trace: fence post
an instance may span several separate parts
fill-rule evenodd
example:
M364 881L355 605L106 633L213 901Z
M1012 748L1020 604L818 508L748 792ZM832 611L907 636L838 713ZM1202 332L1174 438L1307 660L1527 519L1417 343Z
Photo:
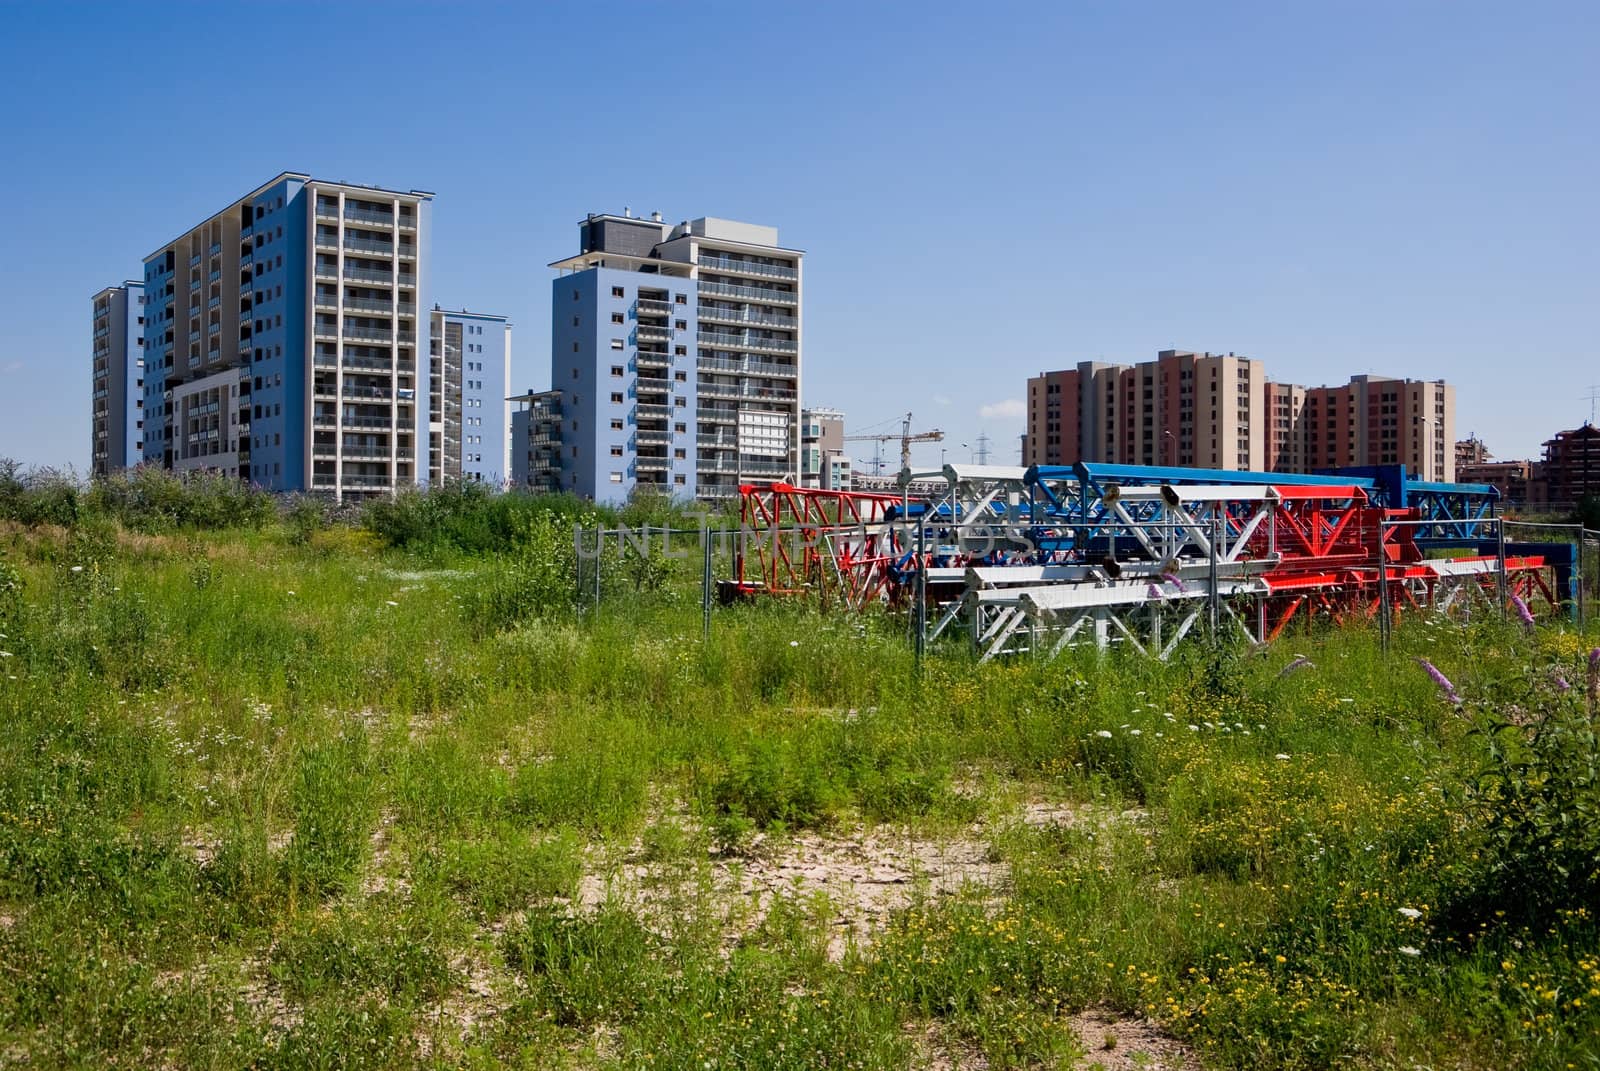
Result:
M1497 519L1497 593L1503 623L1507 623L1509 619L1507 566L1505 532L1505 521L1503 515Z
M914 616L915 636L915 666L920 671L925 651L926 635L926 518L921 518L918 523L916 601Z
M604 537L604 528L597 525L597 534L596 553L594 559L594 607L597 616L601 600L601 580Z
M575 569L576 579L575 602L578 612L581 614L583 608L582 603L585 591L585 561L582 551L583 528L581 523L575 523Z
M1213 646L1219 642L1220 609L1219 570L1219 546L1222 528L1222 518L1213 517L1211 523L1211 532L1209 562L1209 580L1208 613L1211 639Z
M713 561L712 550L712 543L707 530L702 527L703 561L702 594L703 640L709 641L711 621Z
M1379 539L1378 543L1379 555L1378 566L1380 629L1380 648L1386 655L1389 651L1392 620L1391 616L1392 610L1388 579L1387 539L1389 526L1387 521L1379 520L1378 525Z

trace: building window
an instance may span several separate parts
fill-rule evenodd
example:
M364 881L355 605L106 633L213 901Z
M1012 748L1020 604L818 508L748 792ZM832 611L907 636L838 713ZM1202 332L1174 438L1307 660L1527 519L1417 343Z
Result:
M686 371L677 371L675 374L675 381L680 382L686 382Z
M580 326L581 317L575 315L572 320L572 326L576 327Z
M611 315L611 322L615 324L620 324L624 323L624 315L619 312L613 312Z
M679 396L674 398L674 407L682 408L686 406L686 397Z
M677 459L682 460L686 458L686 453L685 449L679 448L674 450L674 458Z
M612 339L610 343L610 348L613 350L622 350L624 347L624 343L622 339Z
M682 434L686 433L686 424L682 423L676 423L674 426L675 433Z
M610 422L610 426L611 430L623 430L624 426L624 421L620 419L612 419Z
M609 476L609 481L612 483L621 483L623 479L623 474L619 472L611 472Z
M611 293L614 298L621 298L625 296L624 288L619 286L613 286L611 289Z
M614 377L622 377L625 371L623 366L612 365L611 368L611 375Z
M612 392L610 395L610 401L614 404L622 404L624 400L623 394L619 392Z
M685 320L675 320L675 330L687 330L687 324Z
M680 305L687 305L687 294L679 293L675 295L675 304Z
M623 456L623 448L620 446L612 446L610 449L611 456L615 457L619 457Z

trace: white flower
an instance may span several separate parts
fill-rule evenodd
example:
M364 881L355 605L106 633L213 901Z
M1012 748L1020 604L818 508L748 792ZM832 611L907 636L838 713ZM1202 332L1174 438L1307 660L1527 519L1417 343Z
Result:
M1400 914L1408 919L1416 919L1422 916L1421 910L1409 907L1402 907L1398 909Z
M1199 731L1199 726L1195 724L1191 723L1186 727L1191 731Z
M74 573L81 573L83 570L83 565L75 565L71 567L70 571Z
M1133 736L1137 736L1142 735L1142 730L1138 729L1129 729L1129 734Z
M1289 761L1291 757L1288 753L1277 753L1274 759L1281 761Z
M1113 733L1108 730L1098 730L1096 736L1101 738L1110 739L1113 737Z
M1401 954L1412 957L1416 957L1421 955L1420 949L1410 946L1402 946L1397 949Z
M1341 697L1338 701L1342 704L1352 704L1356 701L1352 698L1347 698Z
M799 647L799 641L795 640L791 640L789 645L792 647Z
M289 596L295 596L297 592L290 590L285 593Z
M400 604L393 600L386 600L386 605L390 607L396 607Z

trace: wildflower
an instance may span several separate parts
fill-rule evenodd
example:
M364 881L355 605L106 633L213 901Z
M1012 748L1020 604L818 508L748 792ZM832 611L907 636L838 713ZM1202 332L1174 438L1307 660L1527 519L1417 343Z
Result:
M1175 574L1170 572L1166 572L1160 575L1163 582L1179 589L1183 589L1183 581Z
M1524 600L1520 596L1513 594L1510 599L1523 625L1531 632L1534 628L1536 623L1531 611Z
M1414 660L1421 666L1436 685L1447 700L1453 705L1461 705L1462 701L1451 681L1429 661L1424 658L1418 657Z
M1401 946L1397 949L1401 954L1412 957L1416 957L1421 955L1420 950L1412 946Z
M295 596L296 592L292 590L289 590L285 593L289 596Z
M1289 761L1291 757L1288 753L1277 753L1274 759L1281 761Z
M1147 598L1154 600L1159 600L1163 598L1163 594L1160 588L1154 584L1147 585Z
M1108 730L1098 730L1095 736L1106 739L1110 739L1113 737L1113 733Z
M1186 727L1191 731L1199 732L1199 726L1195 724L1191 723Z
M13 653L9 651L0 650L0 658L9 658L13 657Z
M791 640L789 644L792 648L799 646L799 641L795 640Z
M1571 686L1564 676L1558 673L1554 677L1553 682L1558 692L1563 694L1571 690Z
M1421 917L1422 912L1416 908L1408 907L1402 907L1398 909L1401 915L1408 919L1416 919Z
M1280 671L1278 675L1280 679L1300 670L1314 668L1314 663L1303 655L1297 656Z
M1129 734L1133 736L1137 736L1142 735L1142 730L1138 729L1129 729Z
M386 605L390 607L396 607L400 604L393 600L386 600Z

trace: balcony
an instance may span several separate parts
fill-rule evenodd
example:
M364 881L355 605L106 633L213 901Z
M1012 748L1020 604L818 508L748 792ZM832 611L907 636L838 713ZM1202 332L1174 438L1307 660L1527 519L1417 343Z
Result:
M665 316L672 314L673 305L667 301L655 299L639 298L636 303L639 314L644 315L649 314Z
M697 289L699 294L715 297L738 299L768 304L798 305L800 296L796 292L703 281L699 281Z
M697 367L701 370L743 375L762 375L795 379L800 369L795 364L781 364L756 360L741 361L718 358L700 357L697 361Z
M635 468L644 471L666 471L669 466L668 458L662 457L654 457L640 456L635 459Z
M394 218L392 213L346 206L343 216L344 220L350 223L388 228L392 228L394 224Z
M376 255L392 257L394 253L394 247L392 243L353 236L347 234L344 239L343 248L347 251L356 252L365 255Z
M346 266L344 273L344 279L349 282L357 282L372 285L378 285L389 286L394 284L394 277L387 272L350 266ZM401 276L403 280L411 281L402 285L414 285L414 276ZM319 275L322 273L319 267Z
M339 247L339 236L337 232L330 233L324 232L318 232L314 239L314 248L332 251L337 251Z
M314 414L313 421L314 426L325 428L352 428L391 429L391 421L385 416L346 416L341 418L337 412L320 411Z
M385 329L362 327L346 324L343 329L343 338L348 341L365 342L375 342L388 344L400 336L412 337L404 333L395 333Z
M640 402L635 406L638 417L654 417L663 418L669 416L672 409L667 405L644 403Z
M751 350L792 354L798 354L798 343L792 340L765 338L752 336L700 331L697 335L698 345L721 349L745 351Z
M714 256L701 255L697 263L702 270L710 270L722 273L766 277L785 280L797 280L799 273L796 268Z
M702 380L698 385L698 391L702 396L779 401L793 401L797 396L797 392L791 389L743 385L721 384Z
M697 317L700 322L712 321L732 323L756 324L790 330L798 329L798 319L790 316L701 306L697 311Z
M643 444L666 445L671 438L665 430L655 430L639 429L635 435L636 443Z
M639 351L636 358L636 362L639 367L645 367L665 369L669 363L669 356L664 353L645 351Z
M664 327L641 324L635 330L637 340L643 342L667 342L671 337L671 332Z

